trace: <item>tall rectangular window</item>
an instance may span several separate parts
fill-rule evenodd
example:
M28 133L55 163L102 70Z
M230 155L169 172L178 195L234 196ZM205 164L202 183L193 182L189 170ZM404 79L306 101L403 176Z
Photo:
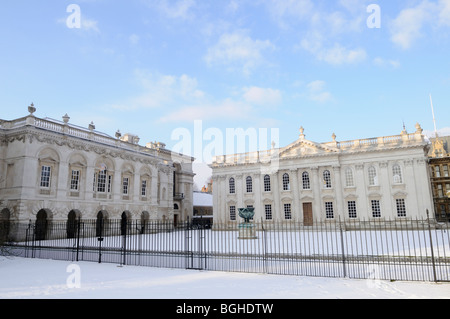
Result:
M271 182L270 177L269 175L265 175L264 180L264 191L266 192L270 192L271 190Z
M266 205L265 206L265 214L266 220L272 220L272 205L268 204Z
M333 202L325 202L325 206L326 218L329 219L333 219L334 217L334 215Z
M247 193L252 193L252 179L249 175L246 179L246 189Z
M229 209L230 220L234 221L235 219L236 221L236 207L234 206L230 206Z
M380 218L381 216L380 201L378 200L371 200L372 212L372 217L376 218Z
M103 194L106 190L106 182L107 174L106 170L103 170L99 172L97 178L97 192L102 192Z
M285 204L284 205L284 209L285 219L288 220L292 219L291 206L291 204L289 203Z
M41 168L41 174L40 183L40 187L44 188L48 188L50 187L51 169L51 168L52 167L43 165Z
M73 191L78 191L79 189L80 171L78 170L72 170L71 172L71 176L70 189Z
M348 214L349 218L357 218L356 201L348 201Z
M302 175L302 179L303 189L305 190L309 190L310 188L310 181L309 174L308 172L304 172Z
M440 178L441 176L440 170L440 166L438 165L437 165L433 168L435 168L435 176L436 178Z
M353 172L351 168L347 168L345 172L345 175L346 187L354 187L354 183Z
M123 195L128 195L129 189L129 179L128 177L124 177L123 180Z
M142 180L141 187L141 196L144 197L147 195L147 180Z
M406 217L406 211L405 200L403 199L396 199L397 212L397 216L400 217Z

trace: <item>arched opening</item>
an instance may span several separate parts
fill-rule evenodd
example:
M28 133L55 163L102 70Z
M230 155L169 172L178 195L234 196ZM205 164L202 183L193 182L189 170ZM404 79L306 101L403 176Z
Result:
M97 215L96 226L96 237L102 237L104 234L105 223L106 217L106 212L102 211L99 211Z
M37 213L35 227L35 239L38 240L45 240L46 238L48 227L48 215L46 210L42 209Z
M147 227L147 226L149 219L149 213L146 211L145 211L141 213L141 234L144 234Z
M6 208L2 210L0 214L0 243L6 241L8 237L10 229L10 210Z
M67 238L75 238L76 235L78 230L80 214L79 212L75 210L71 210L68 215L67 224L66 228Z
M121 235L123 236L127 234L128 226L129 212L126 212L124 211L121 216Z

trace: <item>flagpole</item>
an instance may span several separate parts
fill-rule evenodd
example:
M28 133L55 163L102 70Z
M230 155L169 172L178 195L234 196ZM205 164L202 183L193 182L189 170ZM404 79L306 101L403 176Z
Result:
M431 93L430 95L431 108L432 110L433 119L435 134L436 138L438 137L437 134L437 130L435 118L433 103Z

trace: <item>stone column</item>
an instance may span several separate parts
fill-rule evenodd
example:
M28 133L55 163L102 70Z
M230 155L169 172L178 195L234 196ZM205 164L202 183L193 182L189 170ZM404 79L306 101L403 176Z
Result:
M291 191L293 194L293 204L292 211L293 219L296 220L302 220L300 202L300 198L298 180L298 170L296 169L291 169L290 172L290 185Z
M342 183L341 172L341 167L339 166L333 166L333 168L335 179L335 194L337 210L337 213L335 217L340 216L341 216L342 221L345 219L343 199Z
M312 177L312 185L314 202L313 205L313 220L317 221L321 221L323 219L322 208L321 210L322 205L321 192L319 173L319 168L317 167L311 167Z

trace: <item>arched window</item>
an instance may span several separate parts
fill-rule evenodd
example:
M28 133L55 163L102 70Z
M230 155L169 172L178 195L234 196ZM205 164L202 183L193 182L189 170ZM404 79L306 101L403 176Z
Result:
M283 184L283 190L286 191L290 190L290 181L289 174L285 173L283 176L282 180Z
M234 178L230 178L229 181L229 193L231 194L235 194L235 180Z
M396 184L401 184L403 183L402 172L400 165L396 164L395 164L392 169L394 182Z
M353 172L351 168L347 168L345 172L345 175L346 187L354 187L354 183Z
M271 190L271 182L270 177L269 175L265 175L264 180L264 191L266 192L270 192Z
M246 189L247 193L252 193L252 179L249 175L246 179Z
M330 171L326 170L325 170L323 174L324 183L324 187L326 188L330 188L332 187L331 180L331 176Z
M302 177L303 189L305 190L309 190L310 188L310 180L309 173L307 172L303 172Z
M377 172L374 166L370 166L368 170L369 184L370 186L374 186L378 184Z

